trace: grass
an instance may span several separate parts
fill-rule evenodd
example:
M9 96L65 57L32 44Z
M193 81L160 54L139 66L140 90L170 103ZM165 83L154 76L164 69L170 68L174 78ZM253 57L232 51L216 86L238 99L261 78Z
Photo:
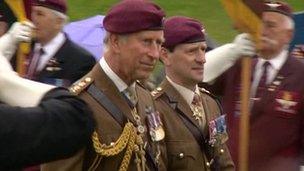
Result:
M219 0L155 0L155 2L161 6L166 12L168 16L179 15L183 15L196 18L203 22L209 35L215 40L220 43L230 42L237 32L232 29L230 20L223 9L221 5ZM69 8L69 15L72 20L77 20L85 18L99 14L104 15L109 8L115 3L120 0L68 0ZM304 10L304 0L286 0L294 9L295 11L299 11Z

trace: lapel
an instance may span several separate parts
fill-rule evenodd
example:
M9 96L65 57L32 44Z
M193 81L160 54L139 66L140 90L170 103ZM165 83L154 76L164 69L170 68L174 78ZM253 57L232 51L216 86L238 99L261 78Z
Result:
M275 77L273 81L267 86L267 90L266 91L262 96L260 100L254 103L251 114L253 118L262 113L262 111L266 109L264 106L268 106L266 105L269 104L274 100L275 96L280 89L286 84L286 78L291 77L289 76L293 74L293 70L291 68L292 62L292 58L290 57L288 57L286 61Z
M67 63L67 61L69 57L69 51L71 50L68 50L71 44L70 40L66 37L65 41L61 47L58 50L49 60L45 66L41 71L39 74L39 77L43 77L47 75L52 75L62 70L54 71L49 71L50 67L57 68L55 67L63 69L63 64ZM64 68L65 70L69 68ZM71 62L73 62L72 60Z
M122 95L116 87L116 86L112 81L105 73L102 69L98 62L94 67L90 73L90 74L94 80L94 82L95 86L105 94L113 103L114 104L120 109L131 122L136 123L133 118L131 113L131 109L126 101Z
M166 95L167 95L169 104L174 110L178 110L182 112L191 122L194 125L201 130L199 125L197 121L194 119L193 114L193 113L190 107L187 103L186 101L180 94L171 84L166 78L162 83L160 87L162 87L163 88Z

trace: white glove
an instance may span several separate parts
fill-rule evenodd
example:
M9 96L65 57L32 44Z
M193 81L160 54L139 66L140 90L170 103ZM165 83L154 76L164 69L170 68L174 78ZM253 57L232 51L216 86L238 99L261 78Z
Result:
M28 107L32 107L38 105L44 94L55 87L50 85L45 84L33 81L19 77L12 69L7 59L0 55L0 101L7 104L15 106Z
M30 42L31 40L32 28L33 30L34 26L31 22L28 21L20 23L21 22L15 22L11 27L6 34L3 35L0 39L0 54L7 58L9 61L15 52L16 52L17 46L20 42Z
M251 40L250 35L246 33L242 33L242 34L237 35L233 42L233 43L226 44L222 46L212 50L206 53L206 62L204 68L204 75L203 82L210 83L211 83L218 77L232 66L234 65L237 60L241 57L255 56L256 52L255 45L253 41Z

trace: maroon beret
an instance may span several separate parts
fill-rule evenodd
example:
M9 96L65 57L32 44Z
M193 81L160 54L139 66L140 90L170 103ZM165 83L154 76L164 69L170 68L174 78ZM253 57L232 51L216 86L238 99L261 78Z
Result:
M264 3L265 5L264 11L277 12L292 18L293 16L293 11L291 7L291 5L290 7L287 3L280 1L267 1Z
M165 14L160 7L153 3L148 1L142 0L126 0L122 1L111 8L108 12L103 21L103 25L105 29L109 32L119 34L124 34L136 32L144 30L163 30L163 19L165 16Z
M171 17L165 20L164 25L164 31L165 43L162 45L167 48L174 48L176 45L184 43L188 43L201 42L205 41L205 37L204 28L202 24L197 20L191 18L180 16L174 16L176 17Z
M62 13L66 14L67 9L67 5L66 0L34 0L33 3L34 6L42 6L50 9L55 10Z

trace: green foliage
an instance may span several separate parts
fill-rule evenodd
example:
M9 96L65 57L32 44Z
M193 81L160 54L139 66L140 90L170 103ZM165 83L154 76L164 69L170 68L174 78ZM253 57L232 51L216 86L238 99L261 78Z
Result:
M230 21L227 15L223 9L221 5L219 0L156 0L154 1L166 10L167 16L179 15L183 15L196 18L203 22L209 35L215 40L220 43L228 42L232 40L236 33L233 29ZM111 5L112 5L120 0L68 0L69 6L69 15L72 20L77 20L91 16L99 14L104 15ZM304 0L285 0L297 11L304 10Z

